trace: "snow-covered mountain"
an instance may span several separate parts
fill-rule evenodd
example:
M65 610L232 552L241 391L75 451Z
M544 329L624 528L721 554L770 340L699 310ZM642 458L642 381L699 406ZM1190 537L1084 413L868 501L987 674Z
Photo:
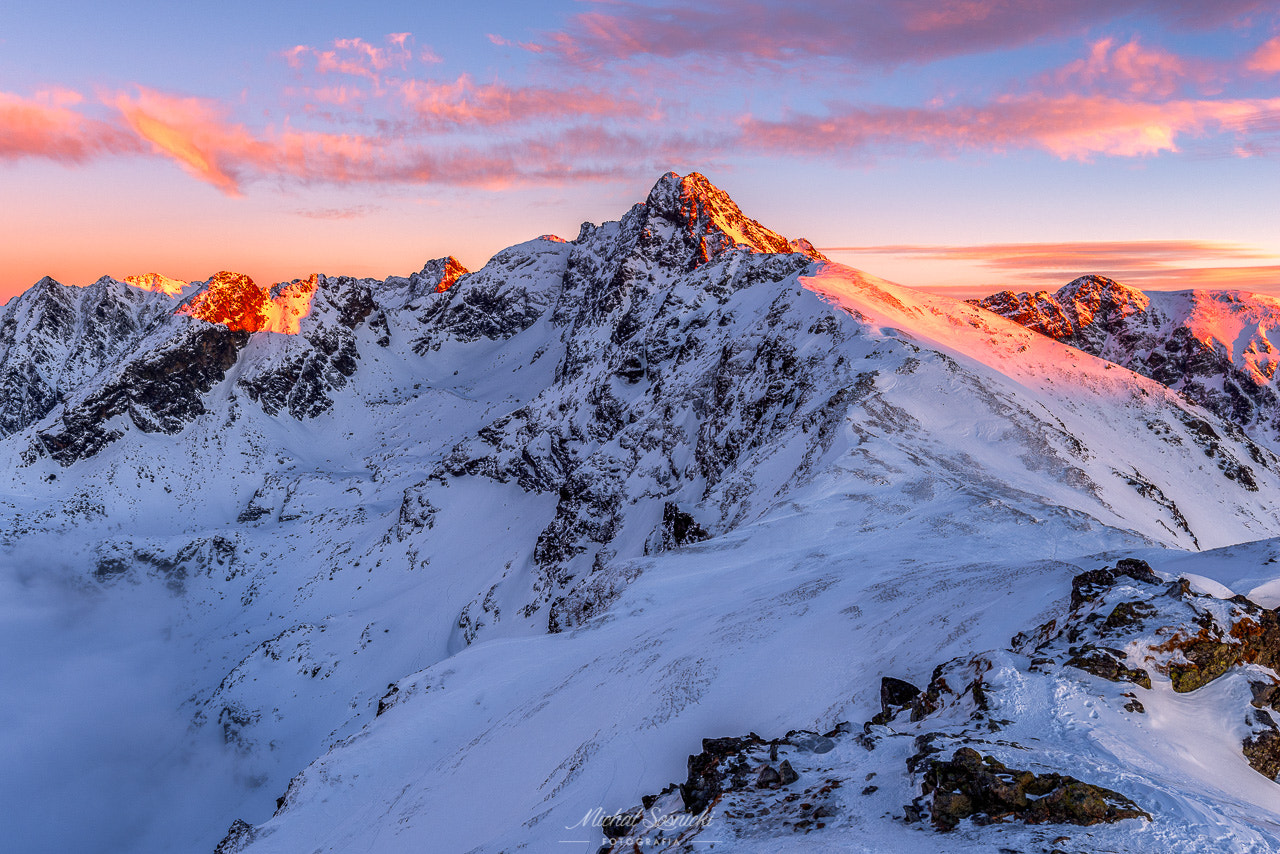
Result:
M86 288L67 287L46 276L0 310L0 435L8 435L36 422L105 367L133 350L146 331L174 311L173 294L132 286L105 276Z
M1280 462L1253 420L1195 404L1175 385L1081 350L1092 324L1074 302L1062 342L973 305L915 291L842 266L752 220L701 175L667 175L620 220L510 247L472 273L450 258L384 281L322 276L266 287L226 271L189 287L105 282L112 326L97 326L89 291L43 282L5 308L4 365L40 376L40 406L10 404L0 479L6 685L3 788L24 850L369 851L597 851L608 832L625 840L638 804L663 821L647 839L735 851L809 850L1201 850L1207 834L1223 850L1267 850L1280 843L1280 793L1268 755L1271 727L1249 684L1273 682L1271 639L1280 518ZM53 804L93 804L74 822L54 822ZM1203 653L1205 679L1184 678ZM1011 774L1021 790L991 789Z
M1154 379L1226 419L1243 426L1255 437L1273 447L1280 446L1280 400L1275 373L1280 364L1280 301L1270 296L1232 291L1197 290L1144 293L1105 277L1090 275L1072 281L1054 294L1001 292L974 303L1032 329Z

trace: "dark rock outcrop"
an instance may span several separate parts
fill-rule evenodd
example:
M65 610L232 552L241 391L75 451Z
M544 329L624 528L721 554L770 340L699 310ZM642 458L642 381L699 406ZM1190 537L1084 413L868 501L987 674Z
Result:
M123 434L109 423L118 416L127 416L136 428L145 432L177 433L206 410L202 396L225 377L226 371L235 363L250 334L233 330L221 325L189 321L161 346L143 352L85 397L69 403L56 422L36 435L40 449L64 466L93 455Z
M911 707L915 701L922 693L920 689L910 683L900 679L882 676L880 694L881 712L871 720L873 724L881 724L886 723L894 717L898 712Z
M1114 791L1055 773L1037 775L1029 771L1013 769L968 747L957 750L950 761L930 760L922 784L922 793L929 797L931 823L937 830L950 831L963 819L970 819L979 825L1015 819L1031 824L1062 823L1088 826L1100 823L1112 823L1132 818L1151 820L1151 816L1128 798Z

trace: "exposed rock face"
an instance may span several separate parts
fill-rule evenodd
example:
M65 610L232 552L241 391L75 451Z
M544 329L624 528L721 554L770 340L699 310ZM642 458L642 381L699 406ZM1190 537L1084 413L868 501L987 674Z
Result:
M793 766L792 759L806 768L833 751L848 729L822 735L806 731L792 731L784 737L767 741L753 733L740 738L703 739L701 753L689 756L687 781L670 785L657 794L644 796L640 805L604 818L601 823L605 844L600 853L632 851L636 845L655 851L679 851L707 827L722 828L725 819L744 818L746 826L770 824L766 837L783 828L789 834L804 834L825 828L827 821L841 811L834 794L843 782L829 774L801 773Z
M1151 689L1150 671L1167 676L1175 693L1191 693L1249 664L1268 669L1273 675L1280 666L1280 611L1260 607L1241 595L1225 600L1194 592L1185 578L1166 584L1143 560L1121 560L1115 568L1090 571L1074 578L1070 615L1013 638L1013 648L1033 656L1041 666L1064 656L1064 664L1113 682L1128 682ZM1280 731L1271 715L1280 692L1280 678L1267 681L1252 680L1253 706L1240 711L1254 729L1241 746L1245 757L1256 770L1274 780L1280 771ZM1134 695L1130 711L1143 711L1142 703Z
M136 288L146 291L159 292L171 297L179 297L191 287L189 283L167 277L157 273L144 273L124 277L122 281Z
M423 307L437 294L442 294L450 289L471 272L453 255L430 260L424 264L421 270L405 277L393 276L382 282L370 283L376 285L376 300L381 308L395 310L406 308L414 309Z
M873 724L884 724L891 720L897 712L910 708L917 699L922 694L921 690L910 683L900 679L886 676L882 677L880 694L881 712L871 720Z
M827 260L804 239L790 240L745 216L733 200L696 171L684 177L668 172L656 184L644 204L651 229L648 239L667 231L660 224L674 225L674 232L649 244L652 254L674 267L683 264L689 270L739 246L765 253L782 253L798 252L816 260Z
M679 509L677 505L669 502L664 506L662 524L662 533L661 547L665 549L676 548L691 543L699 542L708 539L710 535L701 527L691 515Z
M971 818L978 825L1016 819L1030 824L1061 823L1081 825L1116 822L1132 818L1151 820L1151 816L1126 797L1108 789L1055 773L1038 775L1029 771L1010 769L997 760L966 747L958 749L950 761L930 760L922 785L923 794L929 797L931 820L936 830L953 830L960 821Z
M269 326L271 318L271 299L267 290L259 286L248 276L228 271L221 271L211 278L205 289L198 293L180 309L180 313L212 323L221 324L234 331L249 332L261 331Z
M229 828L227 834L220 842L215 850L214 854L238 854L254 841L258 835L253 826L240 819L236 819Z
M1074 280L1051 296L1045 292L1014 294L1008 290L973 303L1000 314L1038 332L1089 351L1101 350L1111 336L1124 336L1128 333L1126 319L1146 313L1150 306L1150 299L1145 294L1106 277L1091 275Z
M1003 292L971 302L1041 333L1152 378L1225 419L1239 423L1274 446L1280 439L1280 395L1274 378L1280 362L1280 340L1271 340L1280 318L1280 301L1265 296L1226 291L1194 291L1146 294L1102 276L1090 275L1074 280L1054 294Z
M1270 714L1266 714L1265 718L1259 719L1255 715L1255 722L1259 730L1244 740L1242 749L1246 759L1253 768L1269 779L1280 781L1280 732Z
M255 360L236 383L271 416L286 411L296 419L312 418L332 408L332 393L343 388L358 368L359 353L355 331L364 323L386 330L385 315L377 308L369 282L348 277L315 277L311 282L285 286L274 293L276 303L287 304L289 289L301 284L309 286L303 293L306 300L306 314L298 320L297 334L276 342L276 350L270 357Z
M136 428L145 432L176 433L205 410L203 395L223 379L249 337L247 332L232 330L225 326L174 318L172 331L166 329L162 342L102 377L90 392L69 402L54 422L44 427L36 436L38 447L65 466L93 455L122 435L120 428L112 426L112 419L126 415Z
M419 274L419 281L426 283L434 282L434 285L429 285L434 293L441 293L450 289L463 276L470 272L453 255L440 259L436 259L427 263Z
M698 813L709 807L726 786L726 777L740 776L736 783L738 787L744 786L751 775L751 768L743 759L742 754L748 747L758 747L766 743L755 734L742 738L726 738L704 739L701 753L688 757L688 778L679 788L686 810L692 813ZM773 782L777 783L775 771Z
M440 293L438 298L426 301L417 316L421 331L413 349L420 354L438 350L447 341L469 343L482 340L503 340L527 329L548 309L554 296L552 288L563 273L570 247L547 241L535 241L499 252L483 270L467 275L464 287L439 288L448 273L448 261L441 267L439 280L433 273L412 288L429 285L432 293Z
M1014 638L1014 647L1038 656L1060 651L1062 642L1070 645L1065 663L1111 681L1124 681L1150 687L1148 668L1169 677L1174 691L1187 694L1219 678L1238 665L1251 664L1273 669L1280 665L1280 612L1262 608L1241 595L1225 601L1194 592L1185 580L1166 584L1144 562L1130 559L1119 562L1115 569L1094 570L1073 579L1072 612L1065 621L1042 625L1036 632Z

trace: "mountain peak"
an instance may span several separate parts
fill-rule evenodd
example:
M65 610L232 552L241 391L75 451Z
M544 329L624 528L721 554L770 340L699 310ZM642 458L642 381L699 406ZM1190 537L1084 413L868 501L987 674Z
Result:
M270 289L260 286L246 275L229 271L221 271L209 280L202 291L178 309L178 313L226 326L233 331L257 332L266 331L288 334L299 334L302 319L310 314L312 302L320 283L320 276L313 275L306 279L297 279Z
M726 251L741 247L764 253L786 253L799 252L817 260L827 261L806 239L790 240L745 215L731 197L700 173L695 172L683 177L674 172L669 172L660 177L650 192L644 204L649 214L673 222L699 243L699 263L703 263Z
M270 300L268 292L246 275L229 271L220 271L210 279L203 290L194 296L191 301L179 309L179 313L213 323L219 323L235 331L257 332L268 327Z
M427 281L434 282L433 290L437 293L444 292L454 285L460 278L470 272L458 259L451 255L442 258L434 259L426 263L418 275Z
M135 288L146 291L161 293L171 297L180 297L188 287L188 283L161 275L153 272L126 276L121 281Z
M1120 318L1143 311L1149 306L1150 300L1144 293L1104 276L1091 274L1079 277L1066 285L1055 294L1055 298L1072 323L1075 330L1089 326L1097 315Z
M1105 276L1091 274L1076 278L1052 295L1045 291L1016 293L1004 291L970 303L1008 318L1028 328L1059 340L1077 344L1080 335L1098 320L1107 323L1145 312L1151 303L1146 294Z

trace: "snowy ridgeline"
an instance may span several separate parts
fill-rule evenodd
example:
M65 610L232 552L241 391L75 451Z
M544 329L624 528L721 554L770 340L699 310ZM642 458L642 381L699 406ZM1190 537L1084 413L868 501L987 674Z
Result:
M749 219L701 176L665 176L622 220L508 248L475 273L446 258L387 282L322 276L266 288L229 272L192 285L147 279L68 288L46 280L5 307L0 322L0 528L3 545L3 790L13 844L26 851L597 851L607 839L658 849L888 851L1266 851L1280 845L1280 794L1270 762L1271 607L1280 603L1280 478L1266 300L1241 297L1216 315L1203 295L1116 297L1103 280L1075 283L1057 295L1004 295L993 311L902 287L841 266ZM1117 325L1127 317L1143 335L1194 340L1180 373ZM1139 557L1153 569L1132 575L1081 575L1118 564Z

